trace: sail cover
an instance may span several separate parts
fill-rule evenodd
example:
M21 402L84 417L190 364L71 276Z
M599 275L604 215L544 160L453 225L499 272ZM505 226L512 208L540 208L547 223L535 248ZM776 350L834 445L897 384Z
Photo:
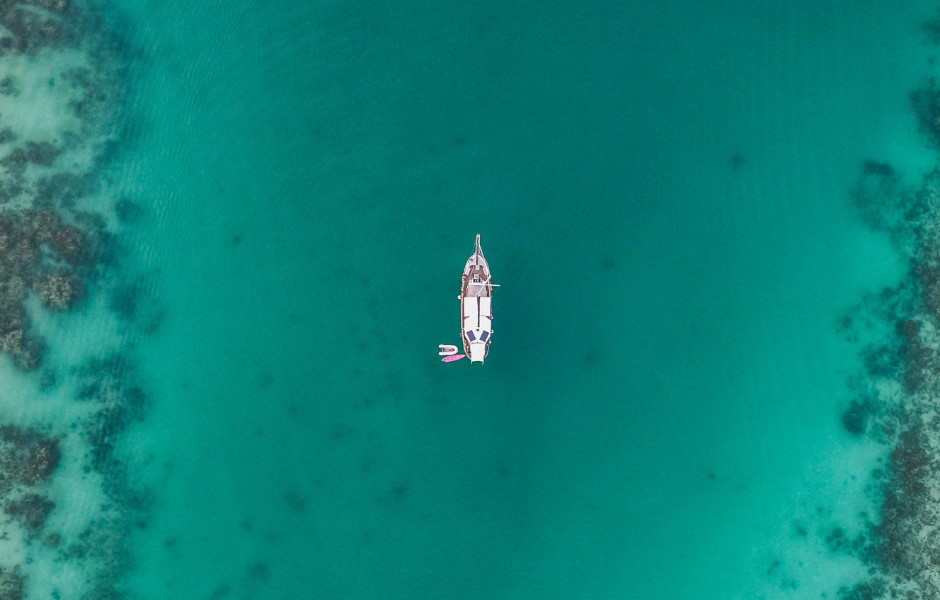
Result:
M491 299L488 297L472 297L464 299L464 330L472 330L481 329L487 331L492 331Z

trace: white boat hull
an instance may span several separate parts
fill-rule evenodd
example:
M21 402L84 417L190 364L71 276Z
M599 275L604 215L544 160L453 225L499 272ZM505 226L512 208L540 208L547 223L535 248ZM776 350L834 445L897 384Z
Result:
M489 267L483 255L480 244L480 235L477 234L474 252L468 260L463 271L461 293L461 334L464 352L472 362L483 363L489 348L492 336L492 294L493 286Z

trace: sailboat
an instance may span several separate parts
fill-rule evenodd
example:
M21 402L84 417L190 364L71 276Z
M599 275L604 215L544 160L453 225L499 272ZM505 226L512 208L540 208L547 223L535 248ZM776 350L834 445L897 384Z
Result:
M461 331L464 352L470 359L471 363L478 362L482 364L488 353L492 335L492 310L491 301L493 288L499 286L491 283L490 269L481 249L479 233L477 234L473 253L467 261L463 271L461 293L459 297L461 304Z

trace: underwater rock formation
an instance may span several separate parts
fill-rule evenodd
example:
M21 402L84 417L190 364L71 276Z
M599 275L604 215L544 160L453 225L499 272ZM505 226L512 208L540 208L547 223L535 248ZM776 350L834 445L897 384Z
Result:
M866 432L868 419L873 409L873 404L870 399L866 398L861 400L852 400L850 406L842 415L842 423L844 428L851 434L855 436L861 436Z
M146 282L142 277L131 282L114 286L111 298L111 308L115 314L130 323L134 323L143 333L151 333L158 328L164 317L163 311L153 297L146 291Z
M914 110L918 123L920 132L928 139L932 146L940 145L940 96L940 86L935 78L931 77L921 82L920 86L910 92L909 99Z
M44 524L47 517L55 506L53 502L49 501L46 497L36 494L27 494L17 499L9 501L4 505L4 513L12 516L25 528L34 534L40 530Z
M139 205L126 198L121 198L115 205L114 210L119 221L123 224L134 224L138 222L143 215L143 210Z

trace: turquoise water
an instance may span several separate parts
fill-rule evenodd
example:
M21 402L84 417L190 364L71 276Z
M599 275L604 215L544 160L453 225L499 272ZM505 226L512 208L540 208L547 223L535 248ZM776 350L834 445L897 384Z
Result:
M848 340L841 321L863 298L907 277L907 263L885 234L869 230L849 198L865 160L890 161L913 182L936 161L919 134L907 93L934 70L924 22L936 15L930 4L808 2L645 5L614 3L332 3L289 1L278 5L119 1L84 11L103 16L103 38L0 59L24 92L0 98L0 122L21 126L9 148L33 139L64 147L80 132L83 141L50 166L30 163L27 182L53 168L88 173L91 188L75 205L55 200L67 223L82 209L103 215L106 239L96 272L82 271L89 294L63 313L43 309L35 292L27 301L31 329L47 343L40 368L24 373L4 358L0 417L59 440L60 464L37 488L55 504L38 531L13 521L0 552L0 568L19 566L25 596L73 598L838 598L878 565L832 540L867 535L882 505L871 470L884 467L891 443L847 432L843 422L868 338ZM437 344L458 342L459 274L478 232L494 275L495 337L485 366L438 362ZM62 117L70 99L49 82L71 62L86 65L108 95L94 117Z

